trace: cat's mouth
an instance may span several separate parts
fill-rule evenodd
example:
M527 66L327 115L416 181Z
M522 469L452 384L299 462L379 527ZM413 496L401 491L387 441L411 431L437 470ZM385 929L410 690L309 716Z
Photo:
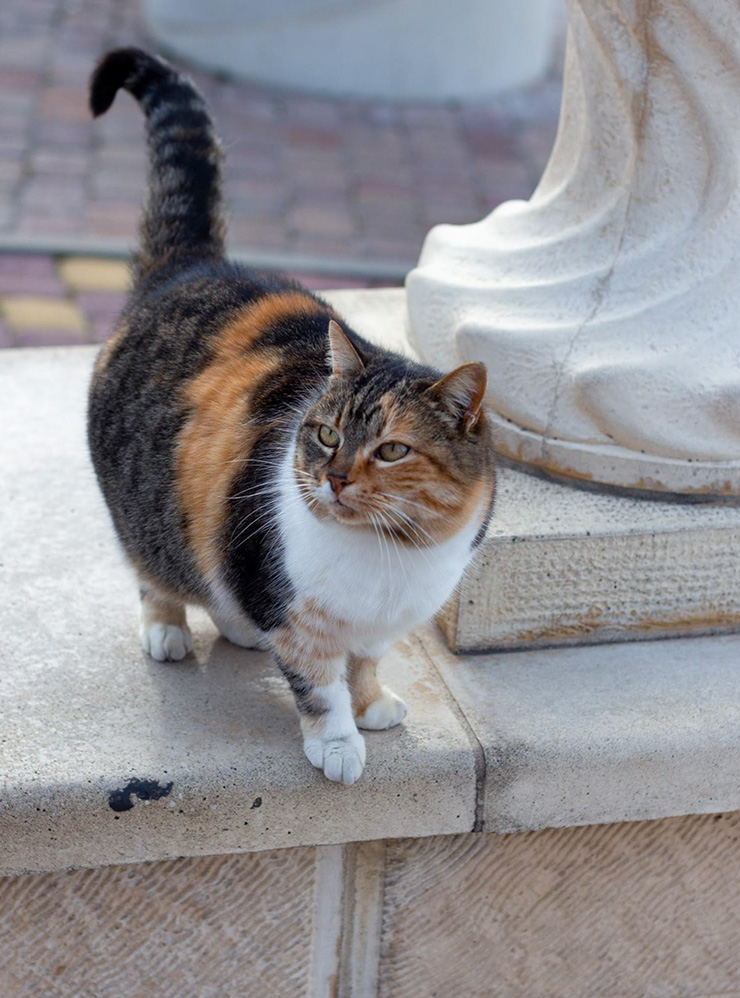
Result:
M363 513L345 494L341 494L325 500L325 506L332 514L339 519L346 520L356 518Z
M337 497L331 505L331 508L336 515L341 517L354 516L358 515L360 511L346 502Z
M355 523L362 522L367 518L361 505L357 503L357 497L348 496L344 490L338 495L334 495L328 482L313 491L313 502L309 503L315 513L321 518L331 517L337 521L347 523Z

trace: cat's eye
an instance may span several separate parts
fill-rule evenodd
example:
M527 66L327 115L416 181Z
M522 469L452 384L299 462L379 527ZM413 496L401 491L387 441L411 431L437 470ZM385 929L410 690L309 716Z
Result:
M380 446L375 454L382 460L388 462L395 462L406 456L410 450L410 446L396 442L387 442Z
M319 440L325 447L335 448L339 443L340 438L337 431L327 425L323 425L319 428L318 435Z

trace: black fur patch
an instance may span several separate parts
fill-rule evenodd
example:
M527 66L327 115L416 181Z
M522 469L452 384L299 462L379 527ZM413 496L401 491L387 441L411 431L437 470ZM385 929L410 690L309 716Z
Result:
M328 713L328 708L314 696L315 687L299 673L276 656L276 660L294 695L298 711L306 716L319 717Z
M269 631L285 623L288 606L293 596L292 588L283 567L282 550L274 508L277 491L277 466L282 458L288 437L289 426L279 426L265 431L254 448L249 462L232 483L232 495L240 497L230 500L223 541L225 553L223 578L243 609L262 630Z
M90 84L90 105L93 115L98 116L108 110L118 90L124 88L140 102L145 113L150 154L149 195L141 225L141 244L135 260L136 276L141 277L170 260L223 259L225 226L222 199L221 152L205 102L188 78L178 73L165 62L139 49L127 48L110 51L101 61L93 73Z

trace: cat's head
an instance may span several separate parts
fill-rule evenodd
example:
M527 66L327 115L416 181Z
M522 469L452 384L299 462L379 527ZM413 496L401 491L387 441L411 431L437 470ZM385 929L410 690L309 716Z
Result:
M317 517L353 526L380 529L410 544L422 546L441 542L484 514L490 498L493 474L490 430L482 403L487 382L484 365L470 362L443 376L414 362L380 350L365 357L333 320L329 329L331 375L324 395L308 409L299 428L295 460L295 475L303 499Z

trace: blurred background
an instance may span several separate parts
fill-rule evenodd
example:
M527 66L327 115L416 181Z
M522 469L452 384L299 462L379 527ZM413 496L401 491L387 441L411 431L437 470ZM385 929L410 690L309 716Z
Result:
M141 112L128 95L120 94L108 115L93 123L87 108L86 83L94 63L108 47L134 44L155 49L189 71L208 99L227 153L226 178L232 249L256 264L289 270L315 288L397 285L417 260L424 237L433 224L477 221L503 200L530 197L546 162L557 127L566 23L563 0L258 0L0 0L0 344L7 346L99 341L109 334L126 289L125 257L135 239L138 214L145 187L146 156Z

